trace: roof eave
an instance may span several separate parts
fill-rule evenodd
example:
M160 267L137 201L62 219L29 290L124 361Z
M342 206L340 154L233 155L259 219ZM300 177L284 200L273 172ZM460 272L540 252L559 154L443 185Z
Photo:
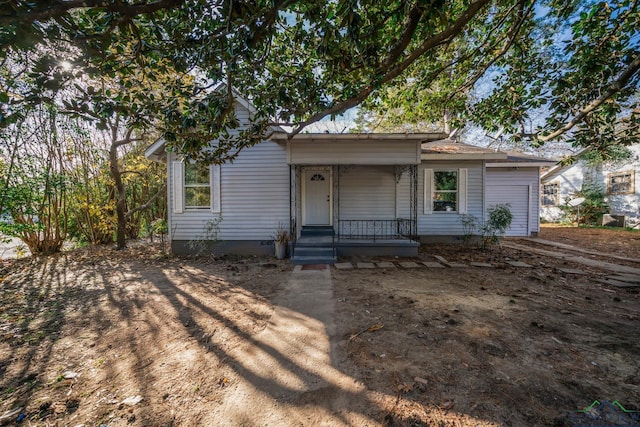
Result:
M502 153L498 152L499 153L422 153L421 158L423 160L497 160L506 159L506 155Z
M165 148L166 146L166 142L164 139L160 138L148 147L145 151L145 157L151 160L156 162L163 163L166 161L166 152Z
M280 140L301 141L329 141L342 140L365 141L387 141L392 140L415 141L432 141L441 139L444 134L438 133L423 133L419 134L397 133L347 133L345 134L319 133L308 134L302 133L291 136L289 133L281 133L275 132L269 139L276 141Z
M548 161L524 161L520 162L516 161L509 162L501 162L487 163L485 167L541 167L552 166L556 164L556 162Z

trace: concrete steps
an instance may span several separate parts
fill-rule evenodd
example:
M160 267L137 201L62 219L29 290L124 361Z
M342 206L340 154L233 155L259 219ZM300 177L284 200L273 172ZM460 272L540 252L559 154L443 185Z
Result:
M335 264L337 259L333 245L333 239L334 231L332 226L303 226L301 232L301 236L296 242L293 256L291 259L292 264L296 265L313 264Z

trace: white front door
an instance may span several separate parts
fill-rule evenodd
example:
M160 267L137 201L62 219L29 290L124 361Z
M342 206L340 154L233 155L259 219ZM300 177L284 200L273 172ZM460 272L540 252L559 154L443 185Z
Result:
M331 207L331 175L329 170L325 169L306 169L304 172L304 202L303 207L304 225L330 225Z

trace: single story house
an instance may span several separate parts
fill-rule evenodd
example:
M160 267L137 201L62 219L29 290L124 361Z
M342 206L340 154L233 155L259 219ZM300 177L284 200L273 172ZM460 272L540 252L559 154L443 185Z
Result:
M552 223L563 219L563 210L559 207L564 205L571 199L576 197L576 193L580 191L586 182L596 186L604 192L606 201L609 206L610 214L625 217L626 226L633 226L640 223L640 144L629 147L632 155L627 160L609 164L590 164L581 159L570 165L558 165L547 170L541 177L542 186L541 191L541 218Z
M462 215L473 215L481 222L485 220L488 208L498 203L510 203L515 219L507 235L530 236L539 231L539 179L541 166L550 165L546 160L457 143L440 133L402 134L298 134L292 137L284 132L276 132L269 139L242 150L233 163L218 165L203 165L186 162L176 153L167 151L161 139L145 150L148 158L167 163L169 216L168 223L172 250L177 253L191 253L192 242L216 238L212 246L219 252L248 254L273 253L273 236L279 226L284 226L291 234L290 254L299 262L315 260L320 263L320 251L328 249L329 263L338 255L416 255L421 241L463 235ZM253 110L250 104L238 96L235 107L239 122L248 122Z

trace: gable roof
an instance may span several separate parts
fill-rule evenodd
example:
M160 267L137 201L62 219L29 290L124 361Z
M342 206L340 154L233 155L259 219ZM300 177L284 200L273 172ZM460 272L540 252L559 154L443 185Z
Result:
M166 152L165 151L166 141L162 138L158 138L155 142L145 149L145 154L144 152L145 157L151 160L156 162L163 163L166 157L165 156Z

